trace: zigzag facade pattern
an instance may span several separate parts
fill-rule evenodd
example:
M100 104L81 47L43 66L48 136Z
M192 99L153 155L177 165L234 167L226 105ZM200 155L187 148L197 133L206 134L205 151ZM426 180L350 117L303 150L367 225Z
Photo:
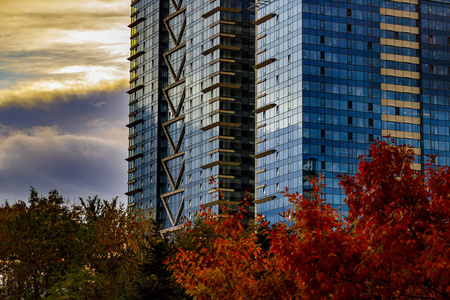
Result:
M185 116L182 112L186 93L184 73L183 71L186 60L186 42L182 42L186 26L186 6L183 5L183 0L176 1L170 0L170 4L175 11L171 14L163 19L163 23L173 42L174 47L162 54L163 59L168 67L172 83L162 89L163 94L171 113L169 115L169 120L161 124L161 126L171 150L166 152L172 154L161 159L161 163L173 191L160 195L160 199L163 204L172 226L177 226L184 206L184 198L183 196L175 216L171 210L168 202L170 197L177 194L183 193L184 189L181 185L185 164L184 155L185 153L181 146L182 146L185 130ZM170 125L174 124L180 122L182 123L182 128L180 133L178 139L174 141L170 133ZM178 158L182 158L181 164L177 164L179 168L178 174L172 174L167 163ZM173 103L173 100L170 96L170 91L181 88L182 91L177 105ZM173 20L175 20L179 15L182 19L182 23L178 33L174 33L174 29L171 25ZM174 68L171 57L179 57L180 53L182 58L178 68Z

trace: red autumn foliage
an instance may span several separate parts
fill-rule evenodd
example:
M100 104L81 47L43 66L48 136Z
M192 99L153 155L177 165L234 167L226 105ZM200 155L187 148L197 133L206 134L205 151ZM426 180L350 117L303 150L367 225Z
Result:
M285 297L290 296L288 288L285 293L280 294L280 289L285 284L289 283L279 267L277 257L262 249L261 235L254 232L255 227L244 225L248 211L245 209L251 199L247 196L240 207L236 211L224 205L220 208L221 214L216 214L210 209L206 209L200 212L193 222L187 219L185 230L177 237L180 247L176 256L169 263L169 268L173 271L177 282L185 288L187 294L197 299L253 299ZM220 194L218 199L223 199Z
M242 212L217 215L208 210L202 211L194 222L188 222L183 236L193 244L182 243L176 258L169 262L178 283L182 284L189 294L198 299L429 299L450 299L450 173L448 167L437 167L432 160L423 172L413 170L411 166L414 159L413 149L406 146L398 146L385 142L377 141L371 146L370 155L362 158L356 176L342 175L341 182L348 207L348 215L344 216L324 201L321 192L322 186L320 180L313 182L314 192L311 197L304 197L296 193L285 192L293 207L286 213L292 221L288 224L275 224L270 227L260 220L259 227L242 226Z

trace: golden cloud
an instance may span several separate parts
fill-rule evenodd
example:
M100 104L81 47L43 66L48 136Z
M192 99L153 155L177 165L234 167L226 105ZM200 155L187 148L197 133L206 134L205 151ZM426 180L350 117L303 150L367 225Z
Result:
M126 79L110 81L103 81L91 83L77 83L61 81L42 81L28 82L23 86L19 86L13 89L0 90L0 107L9 107L18 106L26 108L48 103L51 103L56 100L61 101L67 101L78 97L79 98L92 94L117 90L125 88L128 84Z
M125 88L127 84L128 64L126 60L129 50L129 31L126 26L129 21L129 2L121 0L67 0L63 1L49 0L22 0L10 1L0 0L0 57L0 107L11 106L34 106L62 99L70 99L84 96L91 93L115 90Z

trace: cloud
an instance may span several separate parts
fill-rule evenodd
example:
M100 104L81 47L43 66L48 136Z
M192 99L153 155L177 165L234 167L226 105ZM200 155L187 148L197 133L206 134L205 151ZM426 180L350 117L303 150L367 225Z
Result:
M97 108L100 108L106 104L108 103L106 101L102 101L100 102L94 103L90 103L91 105Z
M65 99L75 99L86 94L107 91L113 91L123 88L127 85L128 63L125 58L129 55L129 29L125 26L129 21L129 2L120 0L66 0L62 1L50 0L22 0L10 1L0 0L0 69L0 107L23 106L37 106Z
M65 196L74 199L78 197L98 194L104 198L111 198L118 195L123 202L126 189L126 164L125 160L127 143L127 133L126 129L104 126L104 132L98 132L99 135L77 135L64 132L56 126L37 126L27 129L17 129L0 125L0 202L7 198L11 201L27 198L29 186L34 186L39 192L44 194L55 188Z
M16 88L0 91L0 107L6 107L19 106L27 108L56 101L68 101L75 98L83 98L90 94L119 90L127 86L127 81L125 80L90 82L83 82L82 79L73 79L68 81L60 80L48 80L32 81L28 82L23 85Z

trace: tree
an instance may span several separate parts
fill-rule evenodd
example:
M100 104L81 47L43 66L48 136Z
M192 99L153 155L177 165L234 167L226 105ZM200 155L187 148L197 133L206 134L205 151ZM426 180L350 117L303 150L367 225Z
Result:
M268 236L269 245L264 248L257 238L257 231L243 228L236 214L213 215L209 210L202 212L194 223L188 223L186 233L193 236L196 246L190 249L179 249L176 260L170 262L178 282L186 288L188 293L199 299L219 297L225 299L269 299L273 298L300 299L450 299L450 173L448 167L439 167L431 161L424 172L414 171L411 166L414 159L413 148L377 140L370 148L370 155L362 157L356 176L342 175L340 183L347 197L348 215L344 216L324 200L321 180L313 181L314 193L308 197L286 191L285 195L293 206L286 214L290 219L289 225L282 223L269 227L263 223L261 232ZM213 234L203 235L198 224L208 227Z
M53 298L62 299L139 299L139 291L136 287L136 283L142 280L143 276L141 266L144 262L146 248L150 248L154 246L147 237L157 231L157 223L153 220L152 213L148 210L135 209L127 211L123 204L118 205L116 199L110 202L103 200L96 196L86 200L80 199L81 222L84 230L80 242L83 247L83 260L73 267L59 283L54 285L50 293Z
M187 294L197 299L278 299L283 296L287 298L291 296L288 286L292 284L289 274L281 274L285 271L279 269L278 256L272 254L264 248L264 240L268 235L268 227L261 225L257 234L255 226L246 226L245 217L248 213L244 208L251 199L247 195L238 211L232 210L225 205L221 208L221 214L213 213L211 209L202 210L193 221L187 220L185 228L178 236L177 244L179 247L177 255L168 262L177 282L185 288Z
M72 262L76 256L77 240L77 232L80 228L78 212L69 210L64 204L63 198L55 191L51 191L47 197L39 197L35 189L31 189L28 206L23 202L19 202L13 205L5 204L0 207L0 294L8 297L27 298L31 297L37 299L46 294L46 292L53 284L61 279L66 269L70 268Z
M57 191L51 191L48 197L39 196L33 188L30 194L28 205L24 202L18 202L12 205L6 203L0 207L0 298L37 299L44 297L52 299L149 299L149 291L155 292L173 290L179 299L183 298L184 294L171 278L163 262L166 253L174 252L168 240L160 236L151 211L138 209L127 211L123 205L118 205L115 199L111 202L102 200L96 196L85 200L81 199L81 206L67 207Z
M348 218L344 218L323 201L320 192L320 185L315 184L316 192L311 200L295 194L287 194L294 206L289 212L294 219L294 236L288 236L282 231L274 235L274 252L279 253L284 260L283 266L295 274L310 299L329 297L340 299L356 298L361 299L409 298L430 299L449 299L450 287L450 240L449 225L450 217L449 186L450 174L448 168L438 168L430 164L425 172L414 171L411 166L414 159L414 152L410 147L393 145L386 142L377 141L370 149L370 155L362 158L356 176L343 175L341 184L347 197ZM296 249L295 253L286 251L286 245L282 245L282 241L289 241L289 247Z
M180 285L176 284L173 274L165 263L165 261L173 257L176 253L176 247L177 243L175 239L167 234L162 236L158 230L158 226L156 226L156 221L153 221L155 225L152 231L145 236L145 243L143 246L143 251L144 255L142 260L139 265L139 269L140 275L135 282L136 291L139 299L165 300L186 299L190 299Z

